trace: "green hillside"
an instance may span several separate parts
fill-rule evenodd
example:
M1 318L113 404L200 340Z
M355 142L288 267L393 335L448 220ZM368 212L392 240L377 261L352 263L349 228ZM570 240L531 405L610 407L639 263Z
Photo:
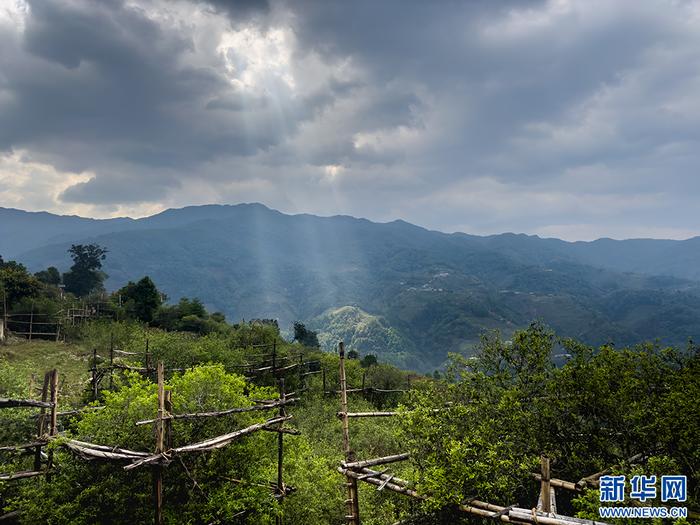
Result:
M449 351L469 351L483 331L496 328L507 334L540 318L563 335L577 337L590 344L633 344L653 337L670 344L685 344L689 338L700 338L700 282L676 276L643 274L638 242L615 244L617 252L631 245L635 257L620 257L614 270L601 257L579 254L582 244L518 235L480 237L431 231L400 221L377 223L345 216L286 215L257 204L230 206L207 206L172 210L119 227L109 233L87 236L77 229L71 240L40 246L17 257L34 271L53 265L64 271L69 263L66 251L72 242L96 242L109 250L104 269L109 276L106 285L112 291L147 274L174 301L183 296L200 298L209 310L224 312L228 319L274 318L286 332L297 319L314 325L325 342L343 334L395 363L427 371L442 366ZM662 250L678 249L697 262L692 242L658 241ZM633 273L624 269L625 260L638 262ZM656 253L657 241L647 241L646 250ZM356 335L357 320L367 331ZM355 307L350 316L341 307ZM373 316L369 324L360 311Z
M358 307L344 306L336 309L330 309L310 321L310 327L318 331L322 350L331 351L336 347L338 341L345 341L349 348L356 350L361 356L372 354L378 357L382 361L387 361L404 368L423 368L417 359L412 343L386 322L382 317L369 314Z

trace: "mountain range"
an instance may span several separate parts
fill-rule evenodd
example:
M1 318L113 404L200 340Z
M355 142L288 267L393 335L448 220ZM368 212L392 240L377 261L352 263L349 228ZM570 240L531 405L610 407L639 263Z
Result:
M117 218L100 220L0 208L0 254L6 259L17 259L35 272L51 265L65 271L71 263L66 250L73 243L95 242L110 250L104 268L109 277L105 285L110 291L147 274L172 300L184 296L200 298L209 309L224 312L229 320L275 317L286 331L296 319L319 331L319 339L328 349L340 338L361 353L376 353L379 358L410 369L427 370L440 367L448 352L469 352L484 330L498 329L507 334L540 318L559 333L594 345L611 342L620 346L655 339L668 344L685 345L689 338L700 338L700 236L682 241L645 239L572 242L513 233L485 236L431 231L399 220L383 224L346 216L321 217L305 214L287 215L258 204L196 206L170 210L142 219Z

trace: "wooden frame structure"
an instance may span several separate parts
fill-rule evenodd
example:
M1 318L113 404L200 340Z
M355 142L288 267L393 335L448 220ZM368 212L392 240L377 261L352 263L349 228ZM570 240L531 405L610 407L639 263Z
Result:
M353 413L348 411L347 394L350 390L345 379L345 351L344 342L338 344L339 358L340 386L340 410L337 415L342 420L343 436L343 450L346 458L337 469L339 473L345 476L347 491L347 507L346 522L350 525L360 525L360 519L357 482L360 481L376 486L378 491L388 490L421 501L429 500L430 496L419 493L411 482L397 477L387 469L375 470L369 467L391 464L409 459L411 454L403 453L389 456L358 461L349 446L349 419L356 417L388 417L397 416L401 412L359 412ZM457 506L458 510L478 517L494 519L509 523L522 523L538 525L609 525L603 522L561 515L556 513L556 498L553 486L557 486L559 480L550 479L549 459L541 456L541 473L537 475L540 482L540 493L537 507L530 509L521 508L514 505L505 507L472 498ZM363 387L352 391L364 391Z
M288 396L284 389L285 385L283 374L293 368L274 366L270 371L278 380L280 392L278 399L266 400L256 400L256 405L245 407L237 407L216 411L182 414L173 414L170 390L165 389L164 382L166 369L160 360L156 367L158 391L158 409L156 418L137 422L136 425L155 424L155 448L153 453L125 449L118 446L101 445L73 439L64 439L60 444L82 459L127 462L123 469L129 471L146 465L152 469L154 521L155 525L163 525L163 480L165 470L176 457L190 453L198 453L222 448L245 436L260 431L277 432L277 480L266 486L272 489L280 502L296 489L285 484L283 478L284 434L299 435L299 430L283 426L285 422L292 419L292 415L286 413L286 407L299 401L298 397ZM24 407L41 409L38 419L37 438L30 443L0 447L0 451L8 452L35 449L34 470L0 474L0 482L45 475L49 482L53 465L53 452L49 449L45 468L41 468L42 448L58 436L57 427L57 416L77 413L81 410L72 410L61 413L57 412L58 374L55 369L45 375L41 400L0 398L0 408L11 408ZM176 419L196 419L227 416L231 414L269 410L278 410L277 416L235 431L183 446L173 447L172 421ZM92 393L97 396L99 379L114 366L99 369L97 365L97 353L94 349L91 369ZM112 341L110 352L110 362L118 351L114 349ZM293 366L301 369L305 363L301 360ZM47 432L46 409L50 409ZM277 524L282 525L282 516L277 516ZM136 369L150 373L151 369ZM105 407L88 407L94 410ZM243 480L231 480L239 483Z

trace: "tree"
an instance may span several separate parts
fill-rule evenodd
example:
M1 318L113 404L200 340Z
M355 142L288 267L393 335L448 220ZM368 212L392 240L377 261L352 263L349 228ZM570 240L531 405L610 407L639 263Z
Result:
M317 335L317 332L308 330L304 324L300 322L294 322L294 341L297 341L303 345L309 347L316 347L316 348L320 346Z
M74 263L68 272L64 273L63 280L67 291L80 297L88 295L90 292L103 289L103 282L107 277L105 273L101 271L102 263L105 259L108 252L107 249L96 244L90 244L84 245L81 244L77 245L72 245L68 252L70 253Z
M162 303L161 295L154 283L147 275L136 283L130 281L127 285L115 293L121 296L122 304L124 305L128 313L135 318L147 323L153 321L155 313Z
M202 334L217 330L218 326L216 320L211 319L204 306L199 298L181 298L177 305L167 306L161 306L157 311L153 317L153 326L159 327L166 330L183 331L193 332ZM216 319L222 319L218 315Z
M369 367L377 365L378 361L376 356L373 354L367 354L361 359L360 363L363 368L369 368Z
M4 294L7 305L9 307L25 298L36 296L39 293L41 286L37 279L27 272L26 268L21 264L14 261L3 261L0 257L0 296Z
M58 286L61 282L61 275L58 269L54 266L50 266L45 270L35 273L34 276L40 281L44 283L49 285Z

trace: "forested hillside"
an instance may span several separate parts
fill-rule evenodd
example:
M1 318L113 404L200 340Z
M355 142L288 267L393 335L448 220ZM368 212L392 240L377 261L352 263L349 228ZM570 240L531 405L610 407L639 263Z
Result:
M109 291L147 274L170 298L199 297L209 309L224 312L229 319L276 318L285 332L296 319L311 323L325 338L356 331L355 324L342 325L345 317L332 312L361 311L375 319L361 336L364 345L393 362L413 369L430 370L442 366L449 351L469 351L484 329L498 328L507 333L539 317L562 334L596 345L610 342L622 346L658 337L664 343L683 344L690 338L700 338L700 283L691 279L700 259L697 241L597 241L593 243L573 243L512 234L484 237L430 231L399 221L383 224L342 216L324 218L307 215L287 215L256 205L190 207L135 221L108 221L91 230L74 229L74 217L64 231L49 230L65 241L51 243L25 229L36 216L1 210L3 227L34 241L37 246L17 257L35 271L54 265L62 270L69 266L66 251L72 242L90 240L110 250L104 265ZM3 240L2 249L8 250L8 240Z

